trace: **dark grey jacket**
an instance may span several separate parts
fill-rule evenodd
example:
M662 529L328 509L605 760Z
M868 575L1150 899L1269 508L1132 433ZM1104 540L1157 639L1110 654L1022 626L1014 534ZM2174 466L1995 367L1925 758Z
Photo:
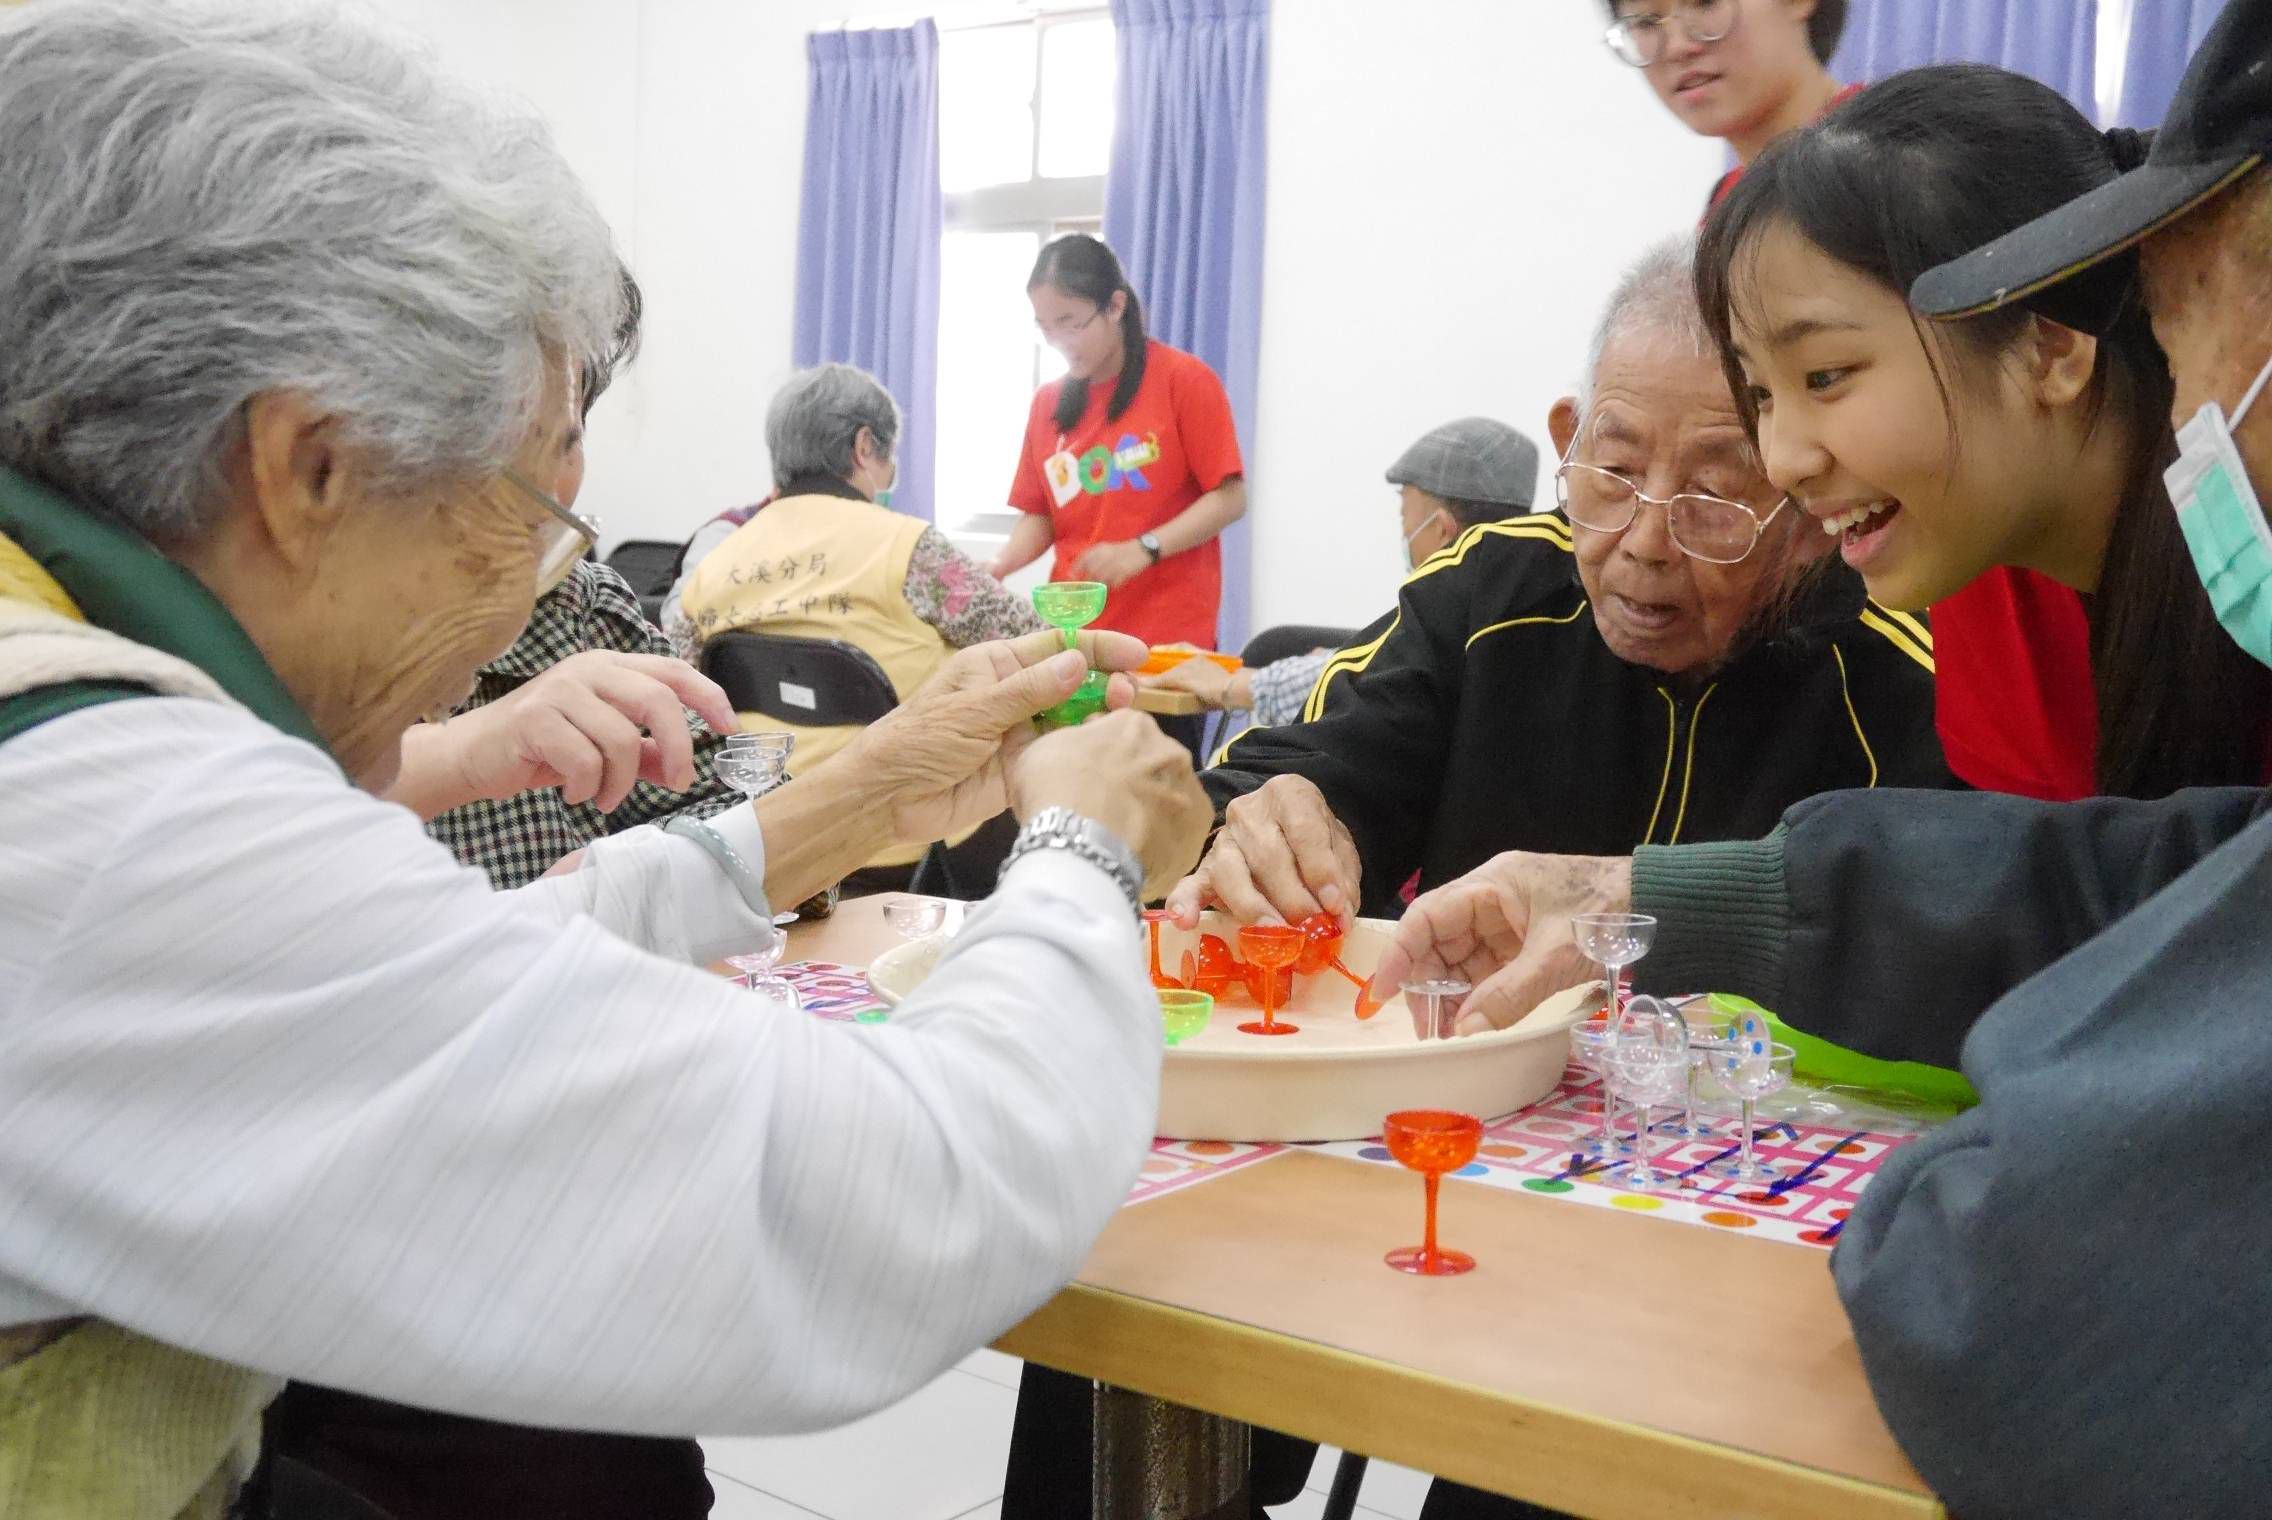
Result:
M1806 1031L1885 1057L1961 1063L1982 1104L1898 1154L1859 1204L1831 1264L1881 1410L1921 1472L1960 1517L2258 1517L2272 1514L2272 804L2272 795L2237 789L2185 791L2162 801L2048 805L1995 796L1933 793L1843 794L1802 803L1769 841L1639 853L1635 903L1664 921L1643 985L1723 988L1759 997Z

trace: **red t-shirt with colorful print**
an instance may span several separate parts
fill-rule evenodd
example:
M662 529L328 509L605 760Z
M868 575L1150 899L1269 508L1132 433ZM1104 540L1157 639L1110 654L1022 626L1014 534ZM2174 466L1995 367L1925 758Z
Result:
M1144 377L1127 410L1115 420L1105 418L1115 382L1092 383L1087 407L1074 427L1060 431L1054 417L1063 379L1042 387L1035 396L1009 503L1021 511L1050 514L1054 531L1054 580L1072 580L1081 554L1095 544L1133 540L1177 517L1203 496L1244 471L1228 395L1212 368L1195 356L1151 339ZM1221 550L1217 540L1172 555L1113 590L1098 624L1157 644L1179 642L1214 648L1221 595ZM1051 460L1070 455L1071 468L1052 479Z

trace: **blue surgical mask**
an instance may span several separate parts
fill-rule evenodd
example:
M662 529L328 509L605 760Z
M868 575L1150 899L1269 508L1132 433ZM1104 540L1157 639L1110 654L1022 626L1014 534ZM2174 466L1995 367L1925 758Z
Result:
M2165 480L2196 569L2222 627L2253 659L2272 667L2272 532L2231 435L2272 377L2272 359L2268 359L2228 421L2215 401L2206 404L2178 433L2179 458L2165 473Z

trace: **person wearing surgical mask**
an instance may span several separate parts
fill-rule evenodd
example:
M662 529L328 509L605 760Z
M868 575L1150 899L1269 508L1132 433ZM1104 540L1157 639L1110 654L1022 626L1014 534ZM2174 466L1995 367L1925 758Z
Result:
M2182 790L2156 801L2048 803L1992 795L1837 794L1794 807L1768 838L1702 848L1645 848L1615 859L1506 854L1414 904L1377 972L1385 983L1454 966L1476 986L1461 1016L1470 1029L1511 1022L1548 991L1585 979L1568 939L1572 914L1634 910L1659 917L1658 937L1634 978L1640 991L1712 989L1755 997L1800 1029L1874 1058L1961 1066L1979 1105L1900 1149L1855 1206L1830 1265L1885 1422L1952 1514L2253 1518L2272 1479L2272 1338L2258 1228L2272 1213L2272 1174L2248 1162L2271 1136L2272 1024L2262 1013L2272 981L2272 791L2238 786ZM2144 164L1917 278L1908 295L1921 319L1958 321L2130 269L2172 373L2179 456L2165 478L2197 575L2227 636L2258 662L2272 664L2272 531L2261 504L2272 487L2272 411L2259 400L2272 329L2272 0L2232 0L2199 49ZM1430 1508L1431 1520L1489 1512Z
M1451 546L1471 527L1530 513L1534 503L1538 470L1538 447L1517 429L1489 417L1467 417L1435 427L1409 447L1388 470L1386 480L1398 489L1398 525L1404 574ZM1253 725L1268 726L1295 721L1333 650L1322 648L1229 673L1210 660L1189 659L1141 683L1159 689L1190 692L1212 709L1250 713Z

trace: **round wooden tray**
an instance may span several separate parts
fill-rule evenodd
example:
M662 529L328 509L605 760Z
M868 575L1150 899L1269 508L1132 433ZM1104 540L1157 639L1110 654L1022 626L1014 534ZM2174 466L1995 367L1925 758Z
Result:
M1553 1089L1566 1067L1567 1031L1597 1006L1598 983L1559 992L1508 1029L1454 1039L1421 1039L1400 996L1367 1021L1355 1019L1353 985L1330 972L1297 979L1292 999L1280 1015L1300 1028L1294 1036L1264 1037L1241 1033L1237 1025L1259 1019L1259 1007L1243 995L1220 999L1209 1027L1165 1053L1158 1132L1164 1138L1291 1142L1370 1138L1379 1135L1385 1114L1407 1108L1445 1108L1492 1118L1533 1103ZM893 1004L927 976L948 942L941 936L888 950L869 970L870 982ZM1394 931L1389 921L1358 920L1342 946L1341 959L1358 976L1370 974ZM1170 976L1179 975L1181 956L1209 931L1236 945L1236 925L1209 914L1198 932L1162 925L1161 965Z

